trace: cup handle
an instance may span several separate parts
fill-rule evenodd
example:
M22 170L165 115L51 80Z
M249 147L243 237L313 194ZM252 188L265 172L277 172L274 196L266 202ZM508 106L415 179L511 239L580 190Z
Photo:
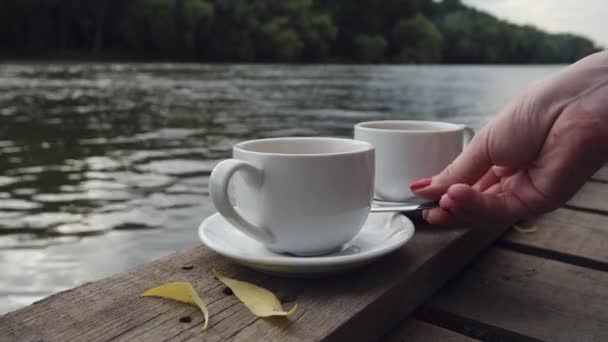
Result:
M465 147L470 143L473 138L475 134L475 131L471 128L467 126L465 126L464 129L464 135L463 146L465 146Z
M269 231L259 227L249 222L241 216L230 202L228 194L228 187L231 179L235 172L241 170L250 175L255 179L261 180L263 174L262 170L247 162L235 159L228 159L219 163L213 170L210 176L209 188L212 201L221 215L236 228L250 237L264 244L271 244L275 242L275 236Z

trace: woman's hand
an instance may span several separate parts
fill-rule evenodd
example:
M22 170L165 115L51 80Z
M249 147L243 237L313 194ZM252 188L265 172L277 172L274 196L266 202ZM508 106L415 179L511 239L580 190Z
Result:
M507 107L492 121L479 132L459 157L441 173L429 179L412 183L412 189L417 196L432 199L440 199L440 207L425 212L424 217L430 224L447 225L472 224L508 224L558 208L577 192L586 180L608 160L608 50L590 56L570 66L558 74L535 85Z

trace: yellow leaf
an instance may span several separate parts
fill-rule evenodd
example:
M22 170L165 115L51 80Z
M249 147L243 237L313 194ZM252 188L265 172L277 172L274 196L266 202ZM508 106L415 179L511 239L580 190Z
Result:
M514 224L513 227L515 230L521 233L528 234L537 232L537 227L531 224L527 223L524 223L520 224Z
M213 273L217 278L221 282L232 290L236 297L255 315L259 317L280 316L291 316L297 309L297 304L292 307L289 311L284 311L280 302L273 293L265 289L249 283L222 276L219 272L213 269Z
M206 305L196 292L190 283L186 282L174 282L150 289L141 294L141 297L160 297L198 306L203 313L205 322L202 328L203 332L207 328L209 319L209 312Z

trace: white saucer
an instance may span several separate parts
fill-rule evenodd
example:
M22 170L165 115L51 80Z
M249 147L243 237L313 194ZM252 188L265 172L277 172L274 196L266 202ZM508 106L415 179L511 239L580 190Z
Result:
M218 213L210 216L199 225L199 237L205 245L219 254L245 266L267 273L289 276L316 276L342 272L365 265L401 247L410 240L414 233L414 225L406 216L396 213L371 213L361 231L349 242L340 251L326 255L313 257L300 257L276 253L267 249L260 243L245 235L232 226Z

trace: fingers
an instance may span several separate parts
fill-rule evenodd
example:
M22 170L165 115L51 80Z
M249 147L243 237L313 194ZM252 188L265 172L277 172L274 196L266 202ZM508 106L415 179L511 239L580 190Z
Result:
M537 158L549 131L555 120L555 115L541 115L551 103L552 97L547 94L542 85L525 93L507 106L487 125L479 132L456 160L443 171L431 178L431 184L425 187L411 189L416 196L432 199L439 199L451 185L460 183L472 185L481 180L487 173L493 165L500 165L518 169L526 168ZM491 186L495 180L490 174L479 187Z
M488 125L477 135L459 157L447 168L424 183L413 182L412 192L419 197L440 200L440 207L426 212L425 217L431 224L450 225L458 222L495 223L509 223L554 209L573 196L591 174L605 162L608 148L605 139L608 129L602 115L607 107L608 82L604 72L608 66L608 52L589 57L575 64L559 74L535 85L508 106ZM519 171L514 174L512 169L495 168L491 165L507 165Z
M484 192L488 189L494 186L498 183L505 177L509 176L515 173L515 169L507 167L493 166L472 188L477 191Z
M447 211L442 208L434 208L424 212L423 215L424 220L433 225L446 226L455 226L456 222L455 218Z
M497 183L488 188L483 191L486 195L487 194L497 195L503 192L503 186L501 183Z
M487 126L477 135L473 139L467 147L456 160L438 175L432 177L429 185L422 187L416 187L416 181L411 188L415 195L419 197L434 199L439 199L447 190L451 185L456 183L473 184L479 180L485 174L486 174L492 165L492 162L487 149L490 129L491 131L491 126Z
M494 185L500 181L500 178L498 177L494 171L494 168L492 168L478 181L472 186L474 190L482 192Z
M439 225L458 225L467 224L476 226L492 224L510 224L521 218L527 217L528 213L527 207L515 196L511 194L496 194L476 191L471 186L464 184L457 184L450 187L447 193L440 199L439 208L431 209L425 214L425 218L429 223Z

